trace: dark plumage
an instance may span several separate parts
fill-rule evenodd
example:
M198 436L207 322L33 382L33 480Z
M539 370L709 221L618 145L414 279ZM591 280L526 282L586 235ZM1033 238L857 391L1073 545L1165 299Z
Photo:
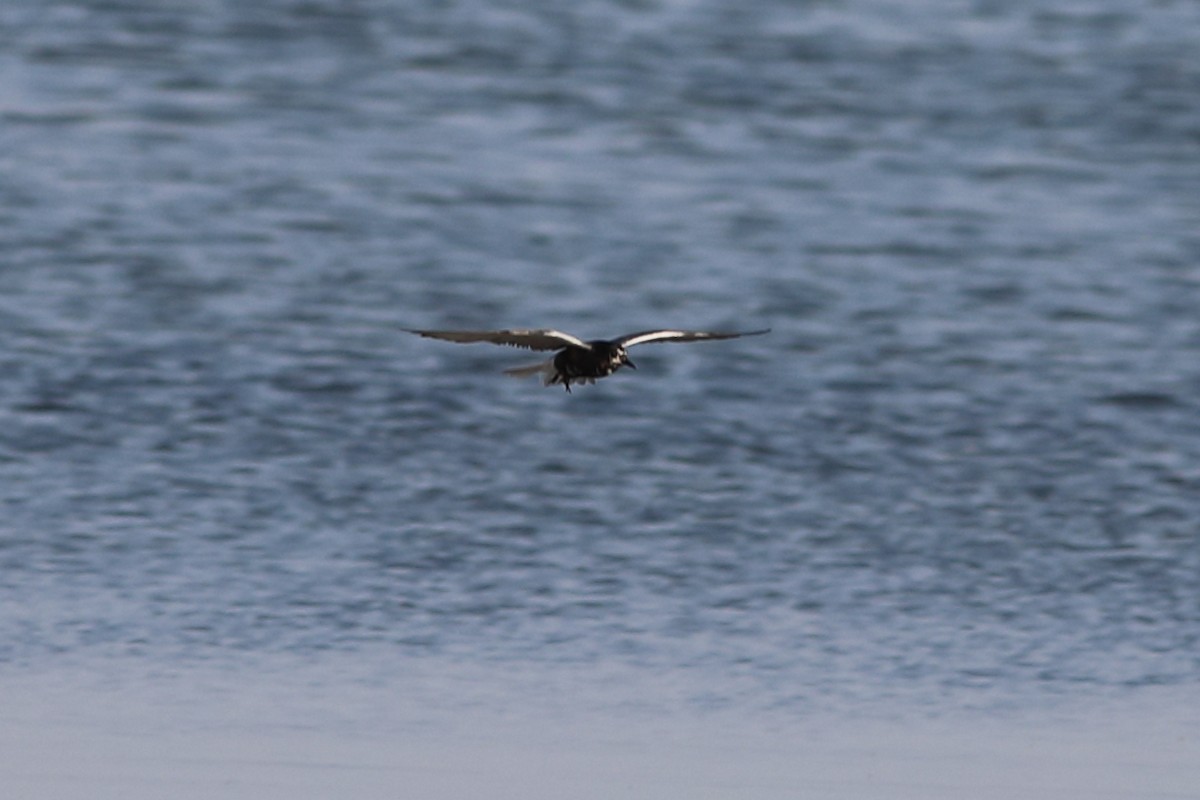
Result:
M416 335L461 343L487 342L541 351L558 350L555 356L539 364L505 370L506 374L521 377L542 374L544 385L562 384L569 393L572 383L594 383L596 379L608 376L623 367L637 368L628 357L627 347L658 341L682 342L726 339L765 334L770 329L747 332L714 332L671 330L651 330L634 333L609 340L601 339L586 341L560 331L548 329L508 329L491 331L409 330Z

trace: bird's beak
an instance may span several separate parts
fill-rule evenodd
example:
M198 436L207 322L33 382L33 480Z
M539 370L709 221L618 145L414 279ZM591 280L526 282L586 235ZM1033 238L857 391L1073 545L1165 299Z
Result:
M625 365L635 370L637 369L636 365L630 360L627 357L624 362Z

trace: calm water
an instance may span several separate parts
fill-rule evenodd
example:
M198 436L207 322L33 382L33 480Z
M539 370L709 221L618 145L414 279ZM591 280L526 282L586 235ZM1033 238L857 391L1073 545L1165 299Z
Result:
M526 705L550 691L561 708L788 716L878 708L1023 708L1065 697L1133 697L1151 687L1195 688L1200 674L1200 6L1190 2L741 3L633 2L79 2L15 1L0 8L0 508L0 668L11 677L62 667L135 679L304 666L311 683L423 695L429 707ZM590 337L658 326L774 328L767 338L639 350L639 368L570 395L499 375L529 354L419 340L402 327L557 326Z

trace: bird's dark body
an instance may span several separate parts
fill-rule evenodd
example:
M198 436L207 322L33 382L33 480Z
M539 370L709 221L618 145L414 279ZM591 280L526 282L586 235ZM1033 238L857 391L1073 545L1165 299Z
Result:
M548 381L549 386L561 382L569 393L571 382L584 383L593 382L597 379L611 375L623 366L635 367L629 359L624 348L608 340L593 340L588 342L589 348L568 347L559 352L553 359L554 373Z
M628 347L653 342L684 342L727 339L764 334L769 330L742 332L717 332L662 329L642 331L613 339L583 340L569 334L551 329L506 329L502 330L411 330L415 335L461 343L485 342L542 351L559 351L548 360L538 364L505 370L507 374L519 377L541 375L545 385L561 384L570 393L572 383L589 383L612 374L623 367L637 369L626 353Z

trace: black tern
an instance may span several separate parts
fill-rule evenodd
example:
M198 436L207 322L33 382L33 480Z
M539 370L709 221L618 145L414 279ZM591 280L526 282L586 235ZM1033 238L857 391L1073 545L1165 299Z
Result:
M629 347L652 342L684 342L729 339L768 333L769 329L744 332L718 332L671 330L666 329L642 331L611 339L582 340L572 335L552 329L514 329L486 331L440 330L416 330L407 331L425 337L461 343L487 342L541 351L560 351L548 360L537 364L505 370L505 374L520 377L541 375L545 386L560 384L570 393L572 383L587 384L612 374L622 367L637 368L626 353Z

